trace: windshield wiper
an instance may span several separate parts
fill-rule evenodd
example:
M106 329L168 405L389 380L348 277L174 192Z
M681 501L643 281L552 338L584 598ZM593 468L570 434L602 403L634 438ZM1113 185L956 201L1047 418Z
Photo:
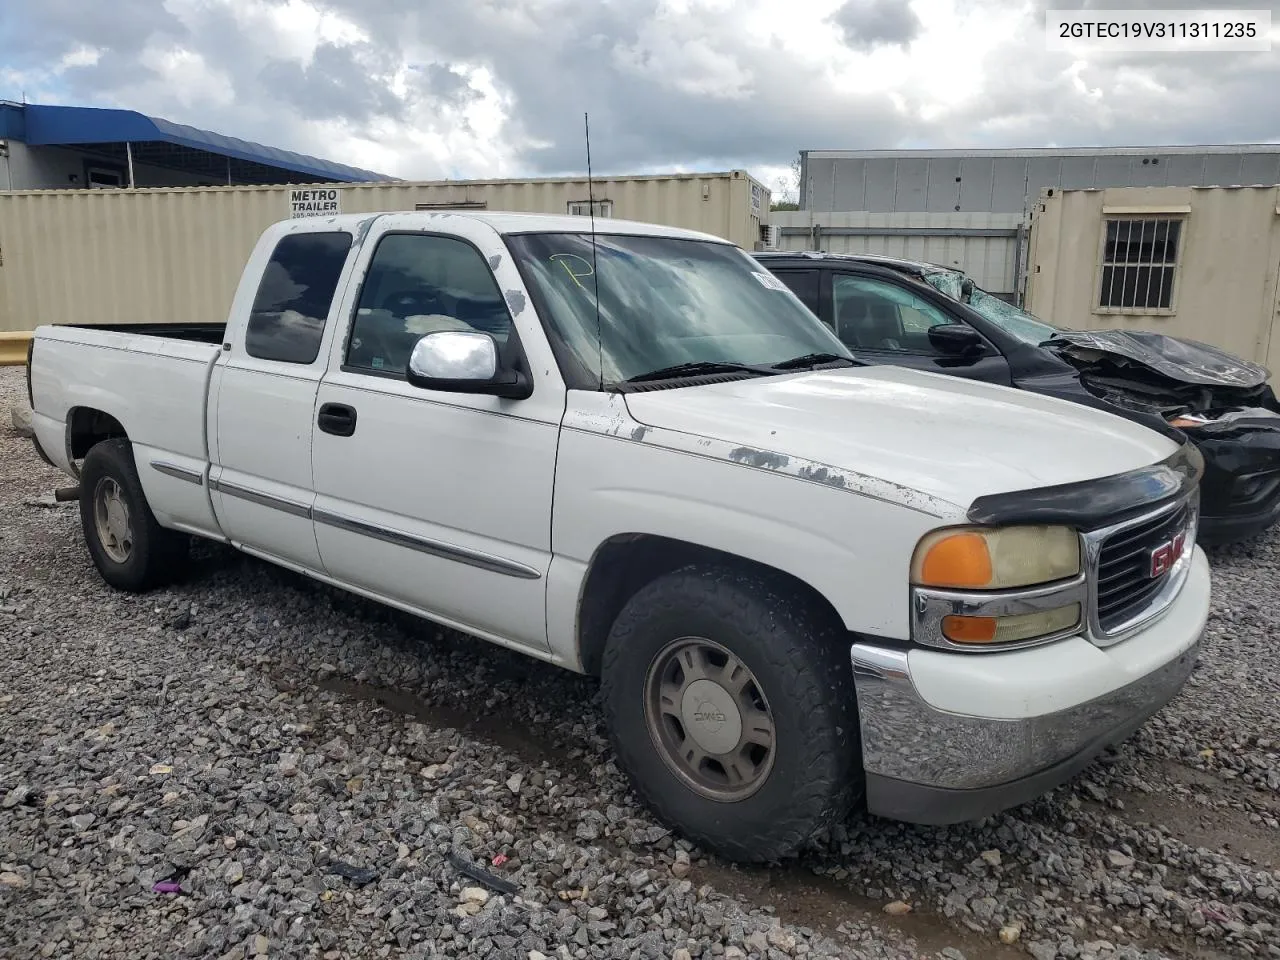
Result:
M776 372L773 367L733 362L709 361L695 361L662 368L628 378L625 382L630 383L701 376L722 373L730 373L745 372L760 375L766 375Z
M811 368L836 362L844 362L853 365L859 362L850 358L828 353L813 353L778 362L772 365L772 370L789 370L807 367Z

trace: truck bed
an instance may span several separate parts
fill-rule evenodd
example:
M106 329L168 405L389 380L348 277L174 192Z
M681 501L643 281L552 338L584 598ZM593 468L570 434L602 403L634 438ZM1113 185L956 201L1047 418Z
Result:
M154 325L63 325L38 327L34 334L30 370L34 429L43 450L64 470L82 453L69 449L73 423L78 426L94 411L102 411L121 426L132 441L140 477L149 494L158 476L150 467L152 460L202 474L208 462L206 411L208 388L213 365L221 352L222 324L158 324Z

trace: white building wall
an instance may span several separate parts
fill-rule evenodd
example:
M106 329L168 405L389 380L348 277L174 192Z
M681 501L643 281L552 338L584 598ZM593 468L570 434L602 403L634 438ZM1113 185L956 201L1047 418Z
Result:
M899 212L895 213L790 211L773 211L769 222L780 230L779 250L820 250L831 253L871 253L939 264L963 270L980 287L1001 297L1011 297L1015 290L1020 214Z

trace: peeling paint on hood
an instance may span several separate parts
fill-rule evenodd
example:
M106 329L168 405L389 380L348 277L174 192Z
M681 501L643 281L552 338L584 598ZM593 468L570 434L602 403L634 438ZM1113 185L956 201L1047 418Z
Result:
M818 371L624 395L627 411L635 421L651 428L644 442L671 446L681 436L690 450L697 439L712 441L700 451L735 463L908 505L941 515L948 504L966 506L978 496L1095 479L1147 466L1168 456L1177 446L1172 440L1122 418L1086 406L995 385L885 365Z

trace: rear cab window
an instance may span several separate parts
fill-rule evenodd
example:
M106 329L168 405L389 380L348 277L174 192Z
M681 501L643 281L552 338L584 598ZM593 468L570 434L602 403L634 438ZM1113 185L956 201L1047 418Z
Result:
M251 309L246 331L245 348L248 355L258 359L305 365L313 364L318 357L325 326L352 241L352 235L346 231L292 233L278 242L266 266Z

